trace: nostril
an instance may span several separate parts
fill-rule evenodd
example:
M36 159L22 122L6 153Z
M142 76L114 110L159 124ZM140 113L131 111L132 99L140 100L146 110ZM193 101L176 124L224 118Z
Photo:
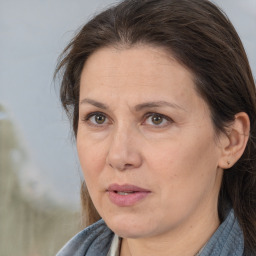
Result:
M124 169L127 168L134 166L131 164L125 164L124 167Z
M131 164L117 165L113 165L110 163L109 162L109 166L114 169L116 169L120 171L128 170L129 169L133 168L133 165Z

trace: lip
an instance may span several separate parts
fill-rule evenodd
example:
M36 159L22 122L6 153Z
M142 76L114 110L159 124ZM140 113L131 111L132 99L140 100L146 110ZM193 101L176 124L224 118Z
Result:
M148 190L134 185L128 184L121 185L117 184L111 184L106 191L108 194L110 201L114 204L118 206L123 207L132 206L136 204L140 201L146 198L146 197L152 192ZM122 193L123 191L123 194L119 194Z

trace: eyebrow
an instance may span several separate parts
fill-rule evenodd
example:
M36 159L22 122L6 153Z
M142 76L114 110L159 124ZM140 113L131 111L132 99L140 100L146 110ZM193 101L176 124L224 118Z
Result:
M91 99L86 98L82 100L81 100L80 104L84 104L88 103L94 106L105 110L108 109L108 106L102 103Z
M142 109L153 108L163 107L165 106L170 107L176 109L184 110L185 112L185 109L178 105L174 103L172 103L165 101L153 101L151 102L147 102L139 104L134 107L135 111L137 111L138 112L144 110ZM99 108L102 109L106 110L110 108L106 105L100 102L96 101L92 99L84 98L86 99L81 100L80 104L85 104L87 103Z
M153 102L147 102L140 104L136 105L135 108L136 111L140 111L146 108L154 108L163 107L165 106L173 108L178 109L184 110L185 109L180 106L174 103L172 103L165 101L155 101Z

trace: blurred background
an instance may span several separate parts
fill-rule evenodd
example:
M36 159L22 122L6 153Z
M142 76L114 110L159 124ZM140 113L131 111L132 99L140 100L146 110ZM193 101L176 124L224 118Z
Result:
M58 97L58 81L54 85L53 74L59 54L81 26L91 17L114 2L113 0L71 0L0 0L0 29L1 33L0 42L1 55L0 60L0 256L16 255L23 256L46 256L55 255L59 248L71 237L81 229L81 224L79 210L79 193L82 177L68 120L62 110ZM237 30L245 46L254 75L256 74L256 0L214 0L226 12Z

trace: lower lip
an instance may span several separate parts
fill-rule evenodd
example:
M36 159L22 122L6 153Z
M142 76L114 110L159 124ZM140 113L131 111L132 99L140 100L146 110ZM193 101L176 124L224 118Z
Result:
M145 198L151 193L149 192L136 192L126 195L121 195L117 193L110 191L108 191L108 194L111 202L118 206L122 207L131 206L135 205L136 203Z

